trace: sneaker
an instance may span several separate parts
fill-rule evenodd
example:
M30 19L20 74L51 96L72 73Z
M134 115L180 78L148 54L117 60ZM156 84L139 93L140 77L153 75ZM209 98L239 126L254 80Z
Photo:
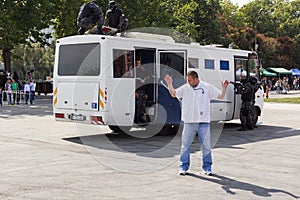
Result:
M203 173L208 176L213 176L213 174L211 170L204 170Z
M182 169L179 170L179 175L183 175L182 176L186 175L187 171Z

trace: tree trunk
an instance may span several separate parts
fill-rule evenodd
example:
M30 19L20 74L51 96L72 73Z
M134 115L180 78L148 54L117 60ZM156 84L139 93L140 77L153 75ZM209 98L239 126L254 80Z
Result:
M4 67L5 71L11 72L11 54L10 49L4 49L3 51L4 63Z

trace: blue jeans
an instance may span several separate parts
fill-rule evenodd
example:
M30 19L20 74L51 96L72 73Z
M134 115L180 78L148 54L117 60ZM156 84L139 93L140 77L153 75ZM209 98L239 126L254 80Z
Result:
M12 93L7 93L8 105L12 105L13 104L12 97Z
M198 133L198 139L202 146L202 169L206 171L208 170L211 171L212 159L211 151L210 138L211 140L210 131L210 124L208 123L184 123L184 126L181 141L180 165L180 169L183 170L187 171L189 169L190 163L190 150L191 146L197 131Z

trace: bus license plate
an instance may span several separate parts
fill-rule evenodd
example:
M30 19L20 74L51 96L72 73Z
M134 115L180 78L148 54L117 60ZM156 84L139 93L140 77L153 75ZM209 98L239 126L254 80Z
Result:
M80 121L84 121L85 120L85 116L79 115L71 115L70 118L71 120Z

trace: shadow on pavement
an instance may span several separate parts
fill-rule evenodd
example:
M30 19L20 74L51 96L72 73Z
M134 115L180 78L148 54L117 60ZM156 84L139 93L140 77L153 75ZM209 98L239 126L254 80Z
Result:
M18 105L7 105L7 101L3 102L3 106L1 107L0 108L0 119L10 119L15 117L28 115L29 116L38 116L40 117L53 115L52 100L52 96L37 96L36 95L35 100L33 105L27 105L23 102L22 102Z
M237 130L240 126L240 124L236 123L225 123L223 131L219 139L218 140L216 145L215 148L240 148L235 146L243 144L254 143L254 142L271 140L276 139L289 137L296 136L300 135L300 130L298 129L294 129L287 127L270 126L266 125L261 125L254 129L256 130L242 131L237 131Z
M178 148L180 145L180 134L172 135L157 135L147 138L142 138L131 136L134 135L140 135L144 132L139 130L134 132L133 130L134 134L130 133L131 135L124 133L109 133L77 137L67 138L63 138L63 140L99 149L116 151L133 153L140 156L147 157L155 157L155 158L159 157L163 158L164 157L172 157L178 154L180 149ZM165 150L158 154L154 155L151 153L164 148Z
M180 150L181 128L176 135L157 135L147 138L140 138L132 136L134 134L129 135L124 133L109 133L91 135L68 138L63 138L63 140L91 147L98 149L127 152L143 156L146 153L150 153L169 146L166 151L159 155L161 157L172 157L178 155ZM243 149L242 147L238 147L238 145L247 144L256 142L296 136L300 135L300 130L293 129L286 127L267 126L263 125L252 131L241 132L237 131L239 124L225 124L221 134L215 133L212 128L212 146L215 148L226 148ZM192 153L200 150L200 145L196 136L192 145L191 152ZM143 131L134 131L136 135L143 134ZM153 154L148 154L145 156L150 156Z
M188 173L187 176L189 176L200 179L204 181L208 181L217 184L219 184L222 188L224 190L229 194L233 195L237 194L232 190L240 190L249 191L253 193L255 195L262 197L271 197L273 192L274 193L282 193L288 195L293 198L298 199L300 198L300 197L293 194L289 192L279 189L265 188L261 186L256 185L240 181L235 180L224 176L215 174L212 176L202 176L191 173Z

